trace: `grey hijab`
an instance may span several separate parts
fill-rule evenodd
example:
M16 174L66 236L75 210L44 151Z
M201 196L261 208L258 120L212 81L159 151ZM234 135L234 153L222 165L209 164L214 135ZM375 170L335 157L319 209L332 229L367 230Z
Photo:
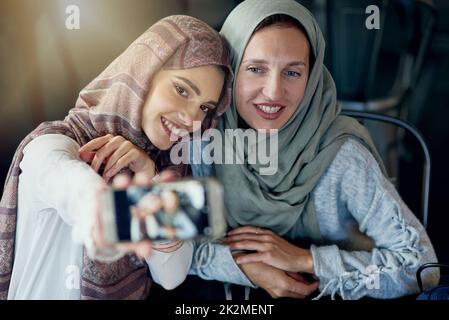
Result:
M225 190L225 200L229 224L232 228L244 225L251 225L267 228L281 235L292 238L308 238L319 242L321 238L314 206L311 197L313 190L343 144L350 138L356 139L367 147L375 156L383 167L368 132L356 120L339 115L340 109L336 100L336 88L330 73L323 64L325 45L324 39L318 24L308 10L295 1L285 0L246 0L235 8L227 18L222 28L221 33L229 43L231 48L231 60L236 76L239 69L244 52L254 30L263 19L275 14L285 14L297 19L305 28L315 60L309 76L305 94L296 111L286 124L279 130L278 171L273 175L259 175L258 166L246 163L242 165L219 165L215 167L218 179L223 183ZM234 101L230 109L224 116L219 126L221 130L238 128L238 116Z

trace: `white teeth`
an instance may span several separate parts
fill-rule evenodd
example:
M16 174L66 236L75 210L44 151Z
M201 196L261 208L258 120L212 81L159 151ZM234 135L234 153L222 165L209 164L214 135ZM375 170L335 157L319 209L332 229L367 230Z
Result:
M172 131L175 135L180 136L180 129L176 128L173 128Z
M264 105L257 105L257 108L261 110L266 113L270 113L271 114L276 113L283 107L278 106L276 107L272 107Z
M171 131L171 133L177 136L182 136L185 130L177 127L176 125L171 122L167 119L166 118L162 118L162 121L165 126Z

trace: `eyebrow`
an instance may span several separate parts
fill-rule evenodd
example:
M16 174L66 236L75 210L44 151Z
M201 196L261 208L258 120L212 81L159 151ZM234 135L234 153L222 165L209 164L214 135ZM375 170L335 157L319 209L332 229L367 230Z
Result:
M201 95L201 91L200 90L193 82L186 78L181 76L173 76L176 78L184 82L191 87L194 92L198 95ZM218 107L218 102L216 101L212 101L212 100L207 102L204 104L209 104L216 108Z
M268 64L268 61L261 59L249 59L251 60L246 60L242 62L242 64L249 63L266 64ZM287 66L306 66L306 63L301 61L295 61L288 63Z
M209 101L204 104L207 104L211 105L214 109L218 107L218 102L214 101Z
M174 77L184 82L191 87L191 88L197 95L201 95L201 92L199 88L192 82L188 79L180 76L176 76Z

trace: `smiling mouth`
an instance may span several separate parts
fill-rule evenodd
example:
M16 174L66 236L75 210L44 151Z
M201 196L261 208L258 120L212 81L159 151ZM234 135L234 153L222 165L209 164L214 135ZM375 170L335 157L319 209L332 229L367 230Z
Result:
M170 139L175 138L174 140L178 140L184 136L189 134L188 130L184 128L162 116L161 117L161 124L163 128L166 133L170 138Z
M269 104L271 105L261 104L254 104L255 107L258 114L263 118L267 120L274 120L280 117L280 116L285 108L284 106L280 105L275 105Z

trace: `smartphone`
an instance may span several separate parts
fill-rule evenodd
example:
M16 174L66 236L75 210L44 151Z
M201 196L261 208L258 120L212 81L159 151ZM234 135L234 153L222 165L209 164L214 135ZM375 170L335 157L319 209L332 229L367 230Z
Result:
M226 222L224 214L223 189L221 185L216 179L207 178L205 179L194 179L155 184L147 188L132 186L124 190L107 189L101 196L101 219L105 240L110 243L125 242L136 242L144 239L157 240L185 240L200 236L215 238L222 237L226 231Z

